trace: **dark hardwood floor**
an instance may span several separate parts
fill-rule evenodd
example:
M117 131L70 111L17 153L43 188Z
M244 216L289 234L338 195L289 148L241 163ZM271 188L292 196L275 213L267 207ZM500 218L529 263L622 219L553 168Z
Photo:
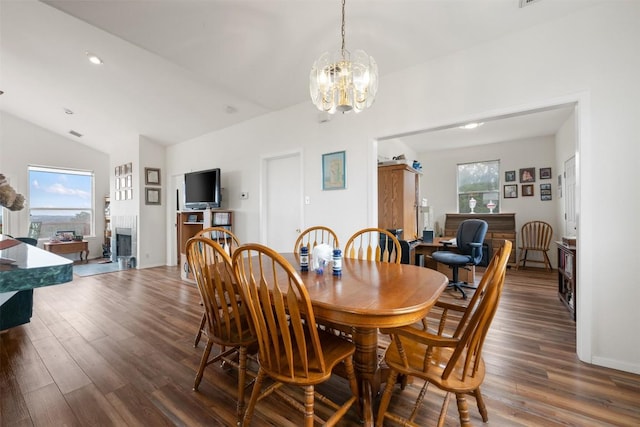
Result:
M143 270L129 270L87 277L75 277L72 283L36 289L34 297L34 313L31 323L0 333L0 426L89 426L235 425L235 372L216 365L208 367L198 393L191 390L204 343L194 349L193 340L201 315L196 287L179 280L178 268L160 267ZM575 325L556 294L556 275L536 269L509 271L501 304L486 342L484 355L488 372L482 388L492 426L640 426L640 376L580 363L575 353ZM254 425L298 426L302 417L272 396L257 404ZM441 401L440 393L431 386L419 415L420 423L426 426L435 425ZM404 391L396 390L391 405L410 407L420 384L410 384ZM336 395L347 393L348 387L342 379L336 377L326 386L324 391ZM449 406L447 425L458 425L456 403L454 398ZM473 399L468 398L473 425L483 425ZM340 426L360 426L352 409Z

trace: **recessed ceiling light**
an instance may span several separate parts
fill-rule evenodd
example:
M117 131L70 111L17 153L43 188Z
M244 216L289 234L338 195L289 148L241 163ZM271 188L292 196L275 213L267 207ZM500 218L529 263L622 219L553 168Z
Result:
M473 122L460 126L459 127L459 128L464 129L474 129L483 125L485 123L483 122Z
M237 112L237 108L233 107L235 106L227 105L225 108L225 112L228 114L233 114Z
M92 64L99 65L103 64L103 60L96 55L92 53L87 51L86 54L89 60Z

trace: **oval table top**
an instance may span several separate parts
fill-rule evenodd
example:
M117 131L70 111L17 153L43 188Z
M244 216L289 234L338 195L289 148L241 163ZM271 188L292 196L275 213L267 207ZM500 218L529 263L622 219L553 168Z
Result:
M418 321L425 316L448 284L447 276L437 271L413 265L376 262L343 258L341 276L333 276L330 266L321 275L314 271L300 272L298 257L292 253L280 254L297 269L307 289L313 305L315 316L345 325L368 328L383 328L407 325Z

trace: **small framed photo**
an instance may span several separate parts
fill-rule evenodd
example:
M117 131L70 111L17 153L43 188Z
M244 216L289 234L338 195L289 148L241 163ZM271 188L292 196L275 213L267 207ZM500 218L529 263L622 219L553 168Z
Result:
M116 166L118 167L115 167L114 173L116 177L119 177L121 174L121 166Z
M145 184L148 185L159 185L161 184L161 180L160 169L158 168L145 168Z
M543 168L540 168L539 171L539 175L541 180L544 179L551 179L552 177L552 171L551 167L547 167Z
M542 201L547 201L552 200L551 185L552 184L540 184L540 197Z
M510 171L506 171L505 174L505 182L512 182L516 181L516 171L514 170Z
M128 163L124 165L124 174L127 175L132 174L132 163Z
M523 197L527 197L534 196L534 185L532 184L523 184L522 187L522 195Z
M529 168L523 168L519 170L520 182L521 183L535 182L535 169L536 168L533 167ZM525 195L523 190L523 196Z
M145 190L145 204L148 205L160 205L161 203L161 190L158 188L152 188L146 187Z
M190 214L189 216L188 214L188 218L187 222L198 222L198 218L197 214Z
M518 196L518 188L517 184L512 184L510 185L504 185L503 197L506 199L507 198L517 198ZM514 173L515 175L515 170ZM515 181L515 176L514 179Z
M341 151L339 152L328 153L322 155L322 190L331 190L346 189L346 161L345 151Z

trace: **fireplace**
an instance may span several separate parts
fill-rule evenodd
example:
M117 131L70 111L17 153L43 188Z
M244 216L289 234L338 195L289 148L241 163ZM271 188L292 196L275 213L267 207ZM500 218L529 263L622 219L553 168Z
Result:
M111 220L113 229L111 244L112 251L111 258L112 262L118 262L119 257L135 258L137 254L137 220L136 216L112 216Z
M116 252L117 256L132 256L132 232L131 228L122 228L116 227Z

